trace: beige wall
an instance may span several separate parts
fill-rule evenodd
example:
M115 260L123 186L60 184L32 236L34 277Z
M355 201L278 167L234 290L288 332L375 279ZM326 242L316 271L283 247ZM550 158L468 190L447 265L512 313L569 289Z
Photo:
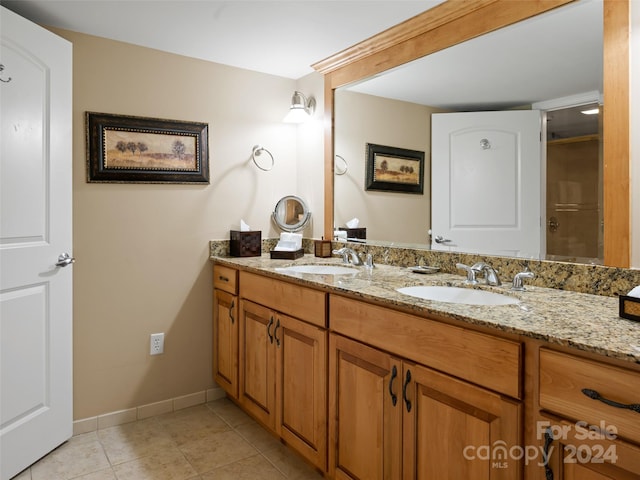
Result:
M361 227L366 227L368 239L418 244L429 243L428 235L431 205L430 200L431 183L430 148L431 114L437 110L425 106L352 92L337 90L335 105L335 153L343 157L349 166L346 174L335 176L335 227L345 227L345 222L355 217L359 218ZM424 195L365 190L366 143L371 143L425 152ZM403 129L395 128L402 123Z
M283 123L296 81L197 60L68 31L53 30L73 43L74 57L73 140L74 252L77 262L74 267L74 419L80 419L202 391L213 386L211 375L211 267L208 257L208 240L229 238L229 229L237 229L241 218L268 238L277 235L269 216L278 199L290 193L309 194L310 207L318 219L322 217L322 186L322 148L306 151L306 137L323 139L320 119L302 128ZM90 111L193 121L209 123L210 185L191 185L96 184L86 182L84 113ZM254 144L260 144L274 153L275 167L264 173L248 161ZM149 357L149 334L165 332L165 355ZM318 88L311 93L322 107L322 77L314 75L300 83ZM319 194L304 184L304 192L297 191L301 172L319 179ZM300 151L305 152L305 166L298 168ZM306 236L314 236L313 227L304 232ZM316 220L318 233L323 223Z

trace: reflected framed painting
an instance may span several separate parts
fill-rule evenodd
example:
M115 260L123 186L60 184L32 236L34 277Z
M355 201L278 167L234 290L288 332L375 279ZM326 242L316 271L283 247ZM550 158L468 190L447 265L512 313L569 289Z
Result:
M424 152L382 145L366 143L366 172L365 187L367 191L371 190L423 194L424 188Z
M87 168L87 181L101 183L160 183L209 184L208 138L208 125L204 123L90 112L86 112Z

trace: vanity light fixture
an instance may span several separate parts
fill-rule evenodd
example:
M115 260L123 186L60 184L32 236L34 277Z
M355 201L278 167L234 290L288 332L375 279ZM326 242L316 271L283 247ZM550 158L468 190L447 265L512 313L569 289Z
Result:
M289 113L286 116L283 121L286 123L302 123L308 120L315 111L316 103L314 96L307 99L307 97L299 91L295 91L292 97L290 109Z
M592 109L581 111L582 114L589 115L594 115L599 113L599 108L594 108Z

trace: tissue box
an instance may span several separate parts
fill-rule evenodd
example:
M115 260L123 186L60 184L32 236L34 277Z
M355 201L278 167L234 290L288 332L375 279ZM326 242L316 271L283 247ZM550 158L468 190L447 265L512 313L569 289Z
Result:
M640 321L640 298L622 295L619 295L619 316L628 319L636 321Z
M293 251L284 251L270 250L270 259L287 259L294 260L300 258L304 256L304 249L301 249Z
M315 257L327 258L332 256L332 248L331 250L332 245L330 240L314 240L314 253Z
M366 227L352 228L348 228L340 227L339 230L348 232L347 233L347 237L350 238L362 239L366 239Z
M262 251L261 231L244 231L230 230L230 255L236 257L243 257L260 256Z

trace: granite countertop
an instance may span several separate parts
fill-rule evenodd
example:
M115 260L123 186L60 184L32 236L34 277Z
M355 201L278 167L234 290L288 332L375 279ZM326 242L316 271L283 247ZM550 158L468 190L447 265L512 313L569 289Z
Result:
M309 254L297 260L272 260L267 253L260 257L210 257L216 262L282 279L294 280L299 284L323 289L330 292L341 293L421 313L447 317L513 334L517 334L630 362L640 364L640 323L618 317L619 306L617 298L532 286L527 286L524 292L511 292L509 281L500 287L477 286L482 289L501 293L518 298L520 302L515 305L485 306L449 303L424 300L399 293L396 288L417 285L441 285L464 286L465 276L445 273L423 274L414 273L408 268L377 264L373 270L357 266L357 273L345 275L325 275L281 272L276 269L292 265L311 264L342 265L341 258L318 258Z

